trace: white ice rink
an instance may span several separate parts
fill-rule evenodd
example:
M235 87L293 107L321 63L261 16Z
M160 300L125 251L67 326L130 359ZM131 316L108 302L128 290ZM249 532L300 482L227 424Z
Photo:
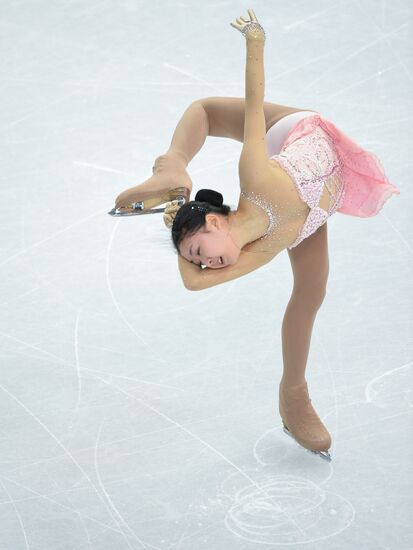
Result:
M0 550L250 550L276 548L306 550L409 550L413 548L412 323L413 300L412 201L413 4L408 0L225 1L43 0L3 0L0 5L1 56L0 383ZM115 218L107 214L120 192L149 178L154 159L166 151L180 117L193 100L210 96L244 96L245 39L229 24L252 7L267 33L265 53L265 100L318 111L380 160L390 181L400 189L374 218L358 218L337 213L328 220L330 269L327 294L315 322L306 374L313 405L332 435L331 464L307 452L283 433L278 408L278 386L282 372L281 325L293 282L287 251L245 277L197 293L185 290L178 271L177 256L161 214ZM239 198L238 163L242 143L211 136L187 168L194 185L191 199L201 187L220 190L226 203L235 209Z

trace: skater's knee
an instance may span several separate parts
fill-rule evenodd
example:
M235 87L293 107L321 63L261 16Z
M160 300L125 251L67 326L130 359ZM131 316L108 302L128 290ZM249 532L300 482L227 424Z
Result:
M291 298L295 303L306 309L310 310L318 310L321 306L325 298L326 294L326 284L323 282L309 286L307 285L304 287L294 286Z

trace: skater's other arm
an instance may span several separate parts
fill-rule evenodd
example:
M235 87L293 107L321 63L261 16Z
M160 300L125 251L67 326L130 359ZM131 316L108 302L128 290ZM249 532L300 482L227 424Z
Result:
M200 265L194 263L189 261L180 254L178 252L178 266L181 276L185 288L189 290L193 290L197 283L202 269Z
M202 268L179 255L179 267L185 286L188 290L195 291L203 290L229 281L245 275L263 266L273 259L276 253L253 253L241 251L236 264L217 269L209 268Z

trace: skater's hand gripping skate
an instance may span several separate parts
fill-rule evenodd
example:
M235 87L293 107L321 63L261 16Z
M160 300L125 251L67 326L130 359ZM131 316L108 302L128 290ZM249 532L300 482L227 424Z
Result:
M153 175L142 183L136 186L127 189L117 196L114 207L123 213L133 212L133 203L139 201L143 192L155 192L158 190L168 188L172 189L180 187L185 187L192 191L192 181L186 169L186 165L180 157L174 154L168 153L157 157L152 168Z
M248 12L250 19L247 19L242 16L236 19L236 21L229 24L232 26L243 34L246 39L251 39L258 40L264 42L266 38L264 29L263 28L258 21L256 15L252 9L248 9Z
M166 227L171 228L174 220L178 211L181 207L178 200L174 200L172 201L167 203L165 209L163 218L165 223Z

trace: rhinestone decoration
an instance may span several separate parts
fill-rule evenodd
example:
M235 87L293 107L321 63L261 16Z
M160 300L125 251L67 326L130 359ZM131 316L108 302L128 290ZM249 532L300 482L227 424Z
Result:
M258 36L262 33L264 37L264 42L266 39L266 35L264 30L262 26L258 23L254 22L250 22L241 30L242 34L247 38L247 35L251 33L252 36Z
M300 199L308 206L310 210L297 235L295 230L291 228L291 221L303 217L303 211L297 208L294 212L292 203L286 201L281 204L273 204L258 193L242 191L241 196L262 208L268 214L269 224L266 232L258 241L271 237L280 243L292 243L285 247L290 249L296 246L313 233L341 206L345 192L343 178L343 163L338 154L331 136L319 126L315 124L311 132L295 140L289 138L279 154L271 156L292 179ZM318 206L326 188L330 200L327 209ZM290 239L287 232L291 232Z
M296 240L293 244L288 247L288 250L298 245L300 242L313 233L324 223L329 216L328 212L322 208L316 207L312 208Z
M208 209L204 207L196 205L192 205L191 208L192 209L194 209L205 212L208 212Z
M241 196L246 199L260 207L268 214L269 222L266 233L258 240L262 240L270 236L275 230L278 226L277 222L277 218L275 210L270 202L266 201L262 196L263 195L253 192L248 192L243 190L241 192Z
M300 197L311 209L309 214L296 240L286 248L290 249L296 246L303 240L315 232L342 204L345 192L342 174L343 163L337 152L332 139L320 126L316 126L312 132L292 142L282 148L280 154L272 156L290 176L294 182ZM324 188L328 190L330 200L327 210L318 207Z

